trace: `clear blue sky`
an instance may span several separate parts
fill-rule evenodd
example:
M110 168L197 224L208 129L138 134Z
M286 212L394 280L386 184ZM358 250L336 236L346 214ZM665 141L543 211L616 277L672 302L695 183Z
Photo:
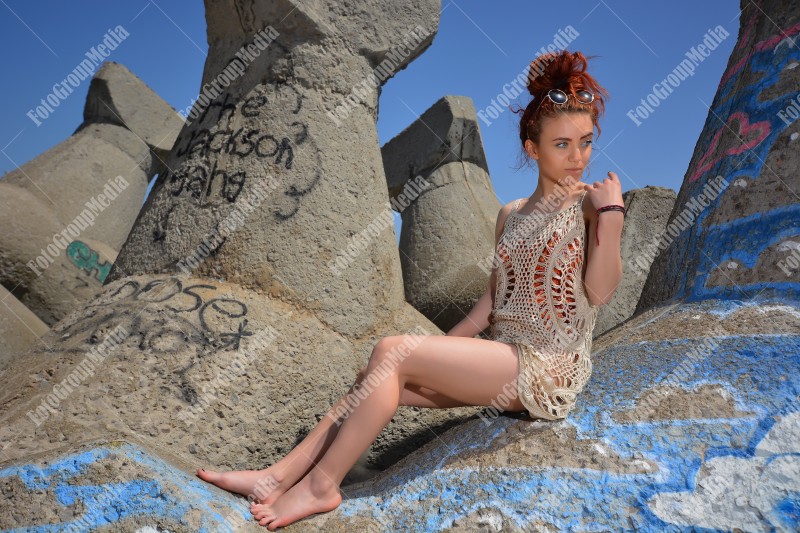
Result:
M739 24L739 0L678 1L673 3L600 0L548 3L516 0L504 2L444 0L440 28L431 47L407 68L386 83L381 96L378 134L383 145L445 94L464 95L473 99L476 109L484 109L559 32L571 24L580 35L566 48L601 57L590 60L590 71L611 94L596 142L587 182L603 179L609 169L619 174L624 191L653 184L678 190L737 36ZM88 78L38 127L26 116L85 56L86 51L100 42L107 30L121 24L130 34L108 58L126 66L177 110L186 108L198 93L207 47L203 2L135 0L124 2L33 2L18 0L0 0L0 32L5 50L0 63L5 81L2 85L3 119L0 123L0 174L14 169L67 138L81 122ZM518 116L507 111L489 126L481 123L481 130L494 188L501 203L532 194L536 183L532 168L517 170L519 143L516 132ZM638 127L626 114L652 92L654 84L664 79L704 37L708 30L720 25L730 34ZM527 104L527 92L518 103Z

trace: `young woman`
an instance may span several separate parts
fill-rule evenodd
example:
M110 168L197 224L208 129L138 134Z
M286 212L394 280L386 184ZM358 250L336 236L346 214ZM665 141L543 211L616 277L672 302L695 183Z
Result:
M340 399L302 442L277 463L263 470L219 472L198 469L199 477L229 491L248 496L254 518L271 531L313 514L333 510L342 502L339 487L346 474L393 417L399 405L438 408L497 405L501 397L503 411L527 411L533 417L555 420L565 417L590 376L591 335L598 307L610 300L621 278L620 239L624 214L620 180L612 171L602 182L583 183L578 180L590 161L593 130L604 107L605 92L586 71L586 59L583 54L564 51L540 56L531 63L528 88L533 97L520 118L520 137L525 154L538 163L538 186L529 198L508 203L499 212L496 227L496 254L489 287L466 318L444 336L413 337L402 335L385 337L375 345L368 363L346 395ZM367 379L371 387L359 402L346 401ZM474 338L491 324L491 339Z

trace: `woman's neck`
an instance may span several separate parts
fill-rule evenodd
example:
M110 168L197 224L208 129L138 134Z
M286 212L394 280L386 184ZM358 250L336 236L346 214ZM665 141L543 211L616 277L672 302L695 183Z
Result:
M535 203L543 206L549 211L557 211L569 206L579 188L574 186L574 181L569 183L563 182L560 184L544 176L540 176L536 189L531 196L530 200Z

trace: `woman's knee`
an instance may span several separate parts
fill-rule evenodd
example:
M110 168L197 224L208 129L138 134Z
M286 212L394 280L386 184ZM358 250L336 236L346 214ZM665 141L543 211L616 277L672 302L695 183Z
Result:
M368 366L375 366L379 365L388 359L397 349L399 345L403 343L403 336L394 335L381 338L375 345L372 352Z

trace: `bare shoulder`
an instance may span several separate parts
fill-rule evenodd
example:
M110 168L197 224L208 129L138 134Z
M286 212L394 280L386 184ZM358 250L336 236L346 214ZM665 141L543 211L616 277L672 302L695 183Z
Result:
M516 199L502 206L498 213L496 224L495 233L495 243L499 242L500 236L502 235L505 223L505 222L511 211L516 200Z

